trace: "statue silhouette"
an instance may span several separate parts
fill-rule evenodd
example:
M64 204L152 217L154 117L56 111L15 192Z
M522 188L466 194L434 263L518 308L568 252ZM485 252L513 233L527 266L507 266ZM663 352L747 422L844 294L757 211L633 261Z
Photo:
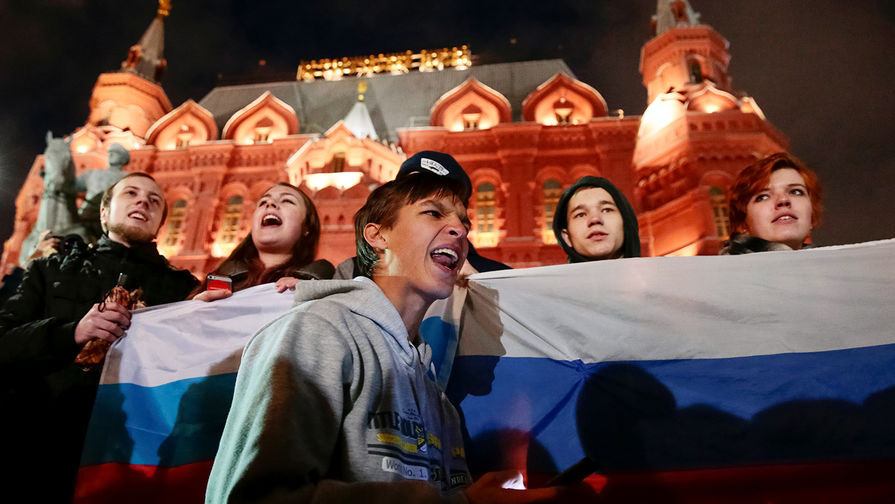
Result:
M106 189L117 182L126 175L122 168L130 162L130 155L124 147L117 143L109 145L108 152L109 169L101 170L88 170L78 176L75 182L75 189L78 193L85 192L85 197L78 211L81 223L88 235L83 237L89 241L97 239L102 233L100 222L100 209L102 196Z
M63 138L54 138L49 130L46 136L47 147L44 153L44 167L41 174L45 184L38 217L30 233L23 242L20 256L20 264L27 268L26 260L32 255L41 239L42 231L49 230L54 235L78 234L83 236L85 231L77 216L76 208L75 169L70 149L70 141Z

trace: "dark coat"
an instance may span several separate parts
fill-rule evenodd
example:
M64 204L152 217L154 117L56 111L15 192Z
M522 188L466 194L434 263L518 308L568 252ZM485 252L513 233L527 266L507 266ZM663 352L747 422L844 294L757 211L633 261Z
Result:
M2 430L12 450L5 455L23 469L22 482L37 473L42 484L34 489L34 501L65 499L70 494L99 378L99 371L86 372L72 361L81 349L74 341L74 330L81 318L118 282L120 272L127 275L126 289L142 288L147 306L183 300L199 282L188 271L174 269L157 251L154 243L138 244L128 248L103 236L95 246L88 247L77 241L62 252L32 262L15 294L9 299L0 312L0 378L3 384L3 401Z
M746 234L734 234L721 250L718 255L738 255L758 252L777 251L792 251L790 247L784 244L770 241L757 237Z

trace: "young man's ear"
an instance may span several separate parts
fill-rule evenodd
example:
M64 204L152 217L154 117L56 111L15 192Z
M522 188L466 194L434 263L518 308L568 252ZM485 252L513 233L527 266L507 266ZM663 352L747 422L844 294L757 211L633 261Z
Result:
M364 228L363 232L365 241L376 251L381 251L386 249L388 245L387 238L384 233L385 229L380 224L374 223L367 223Z
M569 247L573 247L570 240L569 234L567 229L562 229L561 231L561 235L563 240L566 244Z
M107 231L107 224L109 209L108 207L101 207L100 210L100 220L101 228L103 231Z

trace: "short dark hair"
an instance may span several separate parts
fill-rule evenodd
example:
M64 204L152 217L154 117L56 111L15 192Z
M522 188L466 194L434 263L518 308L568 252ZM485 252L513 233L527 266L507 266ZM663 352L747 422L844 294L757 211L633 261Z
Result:
M116 182L107 188L103 193L100 204L100 208L109 208L113 197L115 188L123 181L132 177L142 177L147 178L159 185L155 178L145 172L132 172L127 174ZM162 194L163 202L163 211L162 218L159 225L159 231L166 220L168 213L167 199L163 190Z
M731 188L729 202L729 221L730 229L735 233L741 233L746 232L747 207L751 199L769 183L772 172L784 168L790 168L795 170L803 177L812 208L812 226L818 226L822 215L822 191L817 175L799 160L795 157L787 153L779 152L760 159L743 169L737 176Z
M358 267L363 275L372 278L374 268L378 260L377 253L364 237L364 229L368 223L375 223L387 228L392 227L397 220L399 212L402 207L432 196L439 197L448 196L463 200L464 188L461 182L453 179L423 172L419 172L387 183L374 190L369 196L363 207L354 216Z

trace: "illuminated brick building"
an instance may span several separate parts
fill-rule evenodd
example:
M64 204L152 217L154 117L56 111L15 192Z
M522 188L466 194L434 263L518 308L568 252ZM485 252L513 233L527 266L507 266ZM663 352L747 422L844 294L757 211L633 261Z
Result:
M191 99L173 108L157 80L166 63L162 57L164 8L129 54L120 71L100 75L92 95L88 122L70 135L77 171L106 167L107 145L118 142L130 149L131 161L126 170L152 173L166 191L171 211L159 239L161 250L177 265L201 275L219 262L248 231L254 203L264 189L281 180L302 186L316 202L323 225L320 255L335 263L354 254L352 216L374 187L393 178L404 157L425 148L451 153L467 169L475 190L470 204L471 238L482 254L518 267L560 263L565 259L551 232L552 211L562 190L584 174L609 177L631 200L639 216L644 256L714 254L727 234L725 193L735 173L755 158L786 148L786 139L767 121L753 99L735 94L730 87L728 42L708 25L701 24L687 0L661 0L653 23L655 36L643 46L640 67L649 98L642 117L610 112L601 93L579 80L561 59L471 66L467 48L317 61L300 64L295 81L217 87L197 103ZM15 234L5 243L4 264L16 261L22 240L35 220L42 183L39 174L44 159L39 155L18 197Z

